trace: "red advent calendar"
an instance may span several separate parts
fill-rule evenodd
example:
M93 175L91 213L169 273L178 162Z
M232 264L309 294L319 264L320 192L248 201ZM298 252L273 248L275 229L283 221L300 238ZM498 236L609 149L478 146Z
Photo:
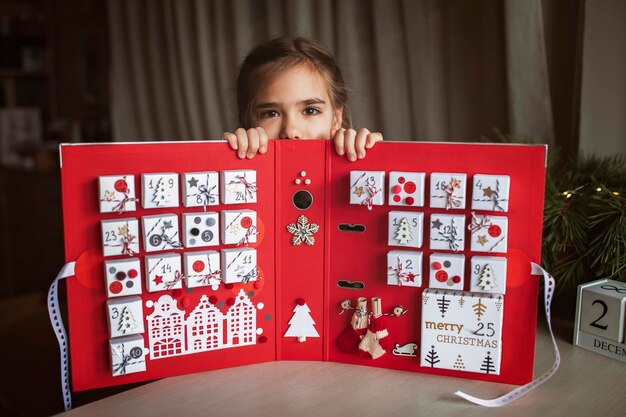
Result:
M362 160L352 163L334 153L331 141L271 141L266 154L241 161L225 142L198 142L61 145L66 261L76 261L76 276L67 283L72 385L76 391L274 360L321 360L523 385L532 379L537 313L538 280L531 276L530 263L540 261L546 150L545 146L441 143L380 143Z

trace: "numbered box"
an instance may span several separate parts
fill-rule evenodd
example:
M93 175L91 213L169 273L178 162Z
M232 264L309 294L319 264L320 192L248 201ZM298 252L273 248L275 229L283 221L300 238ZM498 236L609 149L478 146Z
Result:
M473 178L472 201L471 208L474 210L496 211L507 212L508 210L510 181L510 177L506 175L498 175L476 174Z
M430 177L430 208L465 209L466 205L466 174L462 173L432 173Z
M141 298L137 296L127 297L107 300L107 312L109 332L111 338L139 334L144 332L144 326L142 304Z
M599 282L597 284L588 286L582 289L582 294L579 301L580 317L580 330L584 332L592 334L617 343L625 343L626 309L626 284L616 281L608 280Z
M103 246L103 256L108 257L108 256L125 255L132 256L139 252L139 229L138 220L134 218L124 218L126 219L101 220L101 231Z
M211 286L213 290L217 290L222 280L220 264L220 254L216 251L198 251L194 252L185 252L183 255L184 259L185 273L184 277L187 288Z
M136 197L134 175L126 175L102 176L98 177L99 194L99 199L100 213L122 213L136 210Z
M384 197L385 171L350 171L350 204L363 205L366 205L370 210L373 205L384 205Z
M217 205L219 204L219 176L218 172L209 171L207 172L200 172L184 173L182 177L183 203L185 207L204 207Z
M387 284L401 286L418 287L422 287L422 252L414 251L394 250L387 253Z
M396 206L424 207L425 172L396 172L394 171L389 173L389 193L388 197L389 205Z
M471 274L470 291L481 293L502 294L506 294L506 281L507 259L504 257L472 256L471 261Z
M471 251L478 252L501 253L506 253L508 245L508 218L504 216L495 216L483 215L472 213L472 219L468 228L470 231L470 242Z
M227 170L221 172L221 198L223 204L235 204L256 203L258 190L257 183L257 174L255 170L249 170Z
M170 207L179 207L179 177L177 173L144 173L142 176L142 206L146 209Z
M112 376L117 376L146 371L146 362L145 357L148 353L148 349L144 347L144 341L142 335L134 335L110 339L109 343L112 371Z
M239 283L246 283L257 280L258 276L257 261L257 254L256 249L250 248L232 248L221 250L222 270L222 276L224 284Z
M435 288L457 290L463 290L464 286L464 276L465 256L460 254L454 254L432 253L429 259L429 288Z
M181 249L184 247L180 242L178 218L176 214L163 214L161 215L142 216L143 238L144 248L146 252L151 252L175 249Z
M255 211L251 210L223 210L221 213L221 228L222 244L228 244L247 245L247 244L256 242L257 228L257 216Z
M183 243L186 248L202 247L211 246L215 246L219 244L219 215L215 212L206 212L204 213L189 213L183 214L182 220L183 238Z
M447 250L456 252L464 250L465 238L465 216L461 215L441 214L433 213L430 218L429 229L430 227L430 249L435 250Z
M104 261L105 277L105 284L107 292L107 297L117 297L133 295L139 295L142 293L140 259L136 258L129 259L109 260Z
M391 211L388 216L388 245L393 246L403 246L419 248L423 245L423 213L419 212L413 212Z
M181 265L181 256L176 253L166 253L168 254L151 255L145 256L146 278L146 289L150 292L155 292L182 288L183 276Z

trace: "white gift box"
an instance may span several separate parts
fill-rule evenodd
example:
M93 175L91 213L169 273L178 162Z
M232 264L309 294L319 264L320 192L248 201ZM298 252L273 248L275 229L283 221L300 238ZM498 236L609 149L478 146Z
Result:
M221 253L222 265L222 276L224 284L237 283L246 283L252 281L256 281L258 277L257 260L257 253L256 249L250 248L231 248L229 249L223 249Z
M219 215L215 212L203 212L201 213L184 213L182 219L183 241L184 247L189 248L211 246L215 246L219 244Z
M257 181L257 174L255 170L243 169L245 170L227 170L221 172L221 189L220 195L223 204L235 204L256 203L258 190Z
M137 219L133 218L127 218L123 219L101 220L101 230L103 246L103 254L106 258L108 256L125 255L132 256L139 252L139 228Z
M443 214L433 213L430 218L429 229L430 227L430 248L436 250L463 251L465 246L465 216L461 215Z
M141 279L142 281L140 262L138 258L105 260L104 264L105 276L105 284L108 297L118 297L132 295L140 295L142 291Z
M460 254L431 253L429 260L429 288L436 288L458 290L463 290L464 286L464 276L465 256Z
M507 260L505 257L474 256L471 259L471 274L470 291L481 293L502 294L506 294L506 282Z
M145 252L151 252L175 249L182 249L183 247L180 241L178 218L176 214L162 214L160 215L142 216L143 240Z
M99 194L99 199L100 213L111 213L115 212L120 213L132 211L136 211L136 205L135 180L133 175L124 175L102 176L98 177Z
M376 205L384 205L385 171L350 171L350 204L364 205L371 209L371 206Z
M179 177L177 173L144 173L142 176L142 207L146 209L170 207L179 207Z
M111 338L143 333L144 329L142 302L141 298L136 296L107 300L107 313L109 333Z
M462 173L432 173L430 176L430 208L464 209L466 205L466 174Z
M392 285L414 287L422 287L422 252L401 250L388 251L387 258L387 284Z
M182 288L183 276L181 265L181 256L176 253L165 253L167 254L149 255L145 257L146 269L146 289L150 292L162 291Z
M193 288L198 287L211 286L213 290L217 290L221 282L221 273L220 254L216 251L197 251L195 252L186 252L183 254L185 275L184 277L187 288Z
M223 210L221 213L221 228L222 244L232 244L245 245L256 242L257 228L257 215L255 210Z
M472 201L471 208L474 210L497 211L508 212L510 181L510 177L506 175L498 175L476 174L473 178Z
M183 203L185 207L202 207L219 205L219 176L218 172L209 171L207 172L200 172L184 173L182 177Z
M112 375L117 376L129 374L138 372L142 372L146 370L146 362L145 357L149 350L144 347L144 341L142 335L129 336L121 337L109 340L110 353L111 357Z
M468 228L470 231L470 246L472 251L477 252L500 253L506 253L508 244L508 218L503 216L495 216L472 213L472 218Z
M420 212L413 212L391 211L388 215L388 245L395 246L403 246L419 248L423 245L423 221L424 215Z
M389 187L388 204L392 206L399 206L420 207L424 206L425 173L421 172L398 172L394 171L389 173Z

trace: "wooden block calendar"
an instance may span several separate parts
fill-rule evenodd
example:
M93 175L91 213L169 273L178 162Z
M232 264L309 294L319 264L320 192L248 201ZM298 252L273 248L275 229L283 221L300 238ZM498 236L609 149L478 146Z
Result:
M266 154L241 161L225 142L133 143L61 145L62 179L66 261L76 261L76 277L67 282L72 384L76 391L274 360L321 360L524 385L532 379L537 308L538 281L530 275L530 262L540 261L546 146L442 143L380 143L362 160L352 163L335 154L330 141L309 141L271 141Z

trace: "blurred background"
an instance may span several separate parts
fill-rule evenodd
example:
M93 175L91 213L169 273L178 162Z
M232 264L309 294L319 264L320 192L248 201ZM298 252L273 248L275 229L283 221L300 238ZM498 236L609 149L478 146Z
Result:
M0 352L0 372L4 389L0 391L0 415L44 415L62 411L56 343L45 314L45 291L64 262L58 151L58 143L219 139L223 131L236 128L233 85L241 59L259 42L279 36L306 36L318 40L335 54L351 89L350 105L355 126L383 132L386 140L471 141L518 141L550 144L554 167L569 167L568 176L556 169L548 183L554 199L545 199L557 226L574 200L586 208L587 198L601 199L600 194L586 195L584 187L607 194L607 202L618 206L608 225L616 236L618 251L607 255L616 262L606 273L590 264L568 269L574 286L583 276L625 279L626 257L622 232L626 226L623 201L626 135L626 2L619 0L343 0L135 0L0 0L0 311ZM557 268L563 259L581 259L583 248L593 237L556 242L569 231L544 228L553 259L546 257L543 261ZM78 404L108 395L120 388L76 395Z

